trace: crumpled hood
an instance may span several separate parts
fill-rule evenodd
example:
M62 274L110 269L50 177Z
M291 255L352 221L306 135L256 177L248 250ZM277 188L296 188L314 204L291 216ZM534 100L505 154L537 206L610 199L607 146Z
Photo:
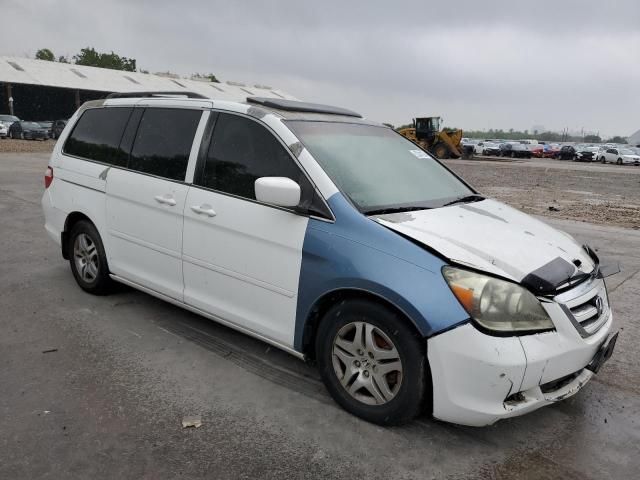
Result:
M542 272L557 265L569 270L567 277L582 273L591 273L594 268L594 262L583 248L569 235L559 231L532 217L495 200L486 199L481 201L434 209L372 216L374 220L389 228L429 247L453 262L496 274L519 282L533 272Z

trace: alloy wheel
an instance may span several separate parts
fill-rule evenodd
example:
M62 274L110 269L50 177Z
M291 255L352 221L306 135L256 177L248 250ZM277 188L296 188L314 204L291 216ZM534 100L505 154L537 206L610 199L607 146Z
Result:
M342 327L335 336L332 349L332 362L335 374L343 387L352 397L361 402L370 405L382 405L393 399L399 391L403 376L403 366L398 350L388 336L379 328L367 322L352 322Z
M95 244L92 240L90 236L84 233L80 233L75 239L73 252L76 269L83 281L91 283L97 278L99 271L98 251Z

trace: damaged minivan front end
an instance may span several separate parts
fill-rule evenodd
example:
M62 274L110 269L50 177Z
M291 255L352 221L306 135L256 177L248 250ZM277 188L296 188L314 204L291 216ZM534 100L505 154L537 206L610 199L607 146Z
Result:
M569 236L516 210L492 200L482 200L473 203L417 212L377 216L376 220L385 226L433 250L447 259L449 264L442 268L442 273L452 292L470 317L470 322L427 338L427 351L433 383L433 415L439 419L472 426L489 425L501 419L523 414L572 396L585 385L611 355L617 338L611 331L613 318L604 278L608 273L590 247L579 245Z

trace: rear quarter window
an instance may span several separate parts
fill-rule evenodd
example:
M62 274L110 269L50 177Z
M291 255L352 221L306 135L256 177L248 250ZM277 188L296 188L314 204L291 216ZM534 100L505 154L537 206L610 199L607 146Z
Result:
M120 148L120 144L124 130L133 108L117 107L109 108L98 108L86 110L75 125L63 148L65 154L71 155L111 165L126 166L129 154Z

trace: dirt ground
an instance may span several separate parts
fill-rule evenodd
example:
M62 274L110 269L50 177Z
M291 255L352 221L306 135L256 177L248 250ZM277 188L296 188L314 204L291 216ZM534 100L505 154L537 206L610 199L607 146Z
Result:
M604 165L597 163L586 164L554 160L533 159L513 162L501 162L477 160L448 160L446 164L482 193L495 198L528 213L563 219L640 229L640 167L631 166Z
M45 141L39 140L16 140L5 138L0 138L0 153L18 153L41 152L51 152L56 141L51 139Z

